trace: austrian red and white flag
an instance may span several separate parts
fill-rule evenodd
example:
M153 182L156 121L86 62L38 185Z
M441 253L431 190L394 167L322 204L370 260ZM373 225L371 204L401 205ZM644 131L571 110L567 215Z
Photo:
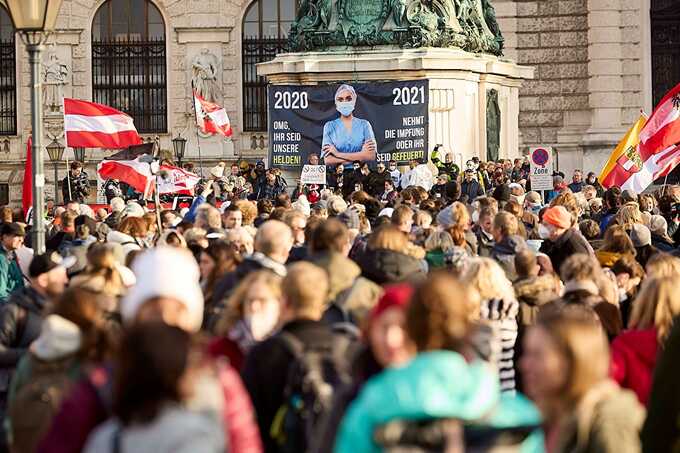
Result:
M145 156L140 156L133 160L104 160L99 163L97 167L97 171L101 178L105 180L110 179L116 179L129 185L139 192L144 193L148 193L153 184L154 178L148 161L143 161Z
M131 117L122 112L105 105L74 99L64 98L64 117L65 133L67 146L73 147L119 149L142 143L142 139L138 134Z
M195 108L197 125L202 132L210 134L219 134L226 137L232 135L232 131L229 118L225 109L217 104L205 100L194 91L194 104Z
M164 165L160 167L161 174L163 177L159 179L158 186L158 190L160 194L173 193L188 195L192 195L194 187L197 185L200 180L200 176L175 166Z
M640 132L640 142L639 147L640 153L645 161L647 156L666 151L671 147L680 143L680 83L666 94L656 107L643 128Z

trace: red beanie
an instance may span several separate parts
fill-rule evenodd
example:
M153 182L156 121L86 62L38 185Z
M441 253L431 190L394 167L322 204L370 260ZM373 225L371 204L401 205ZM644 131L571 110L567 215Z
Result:
M371 324L383 313L387 310L394 307L405 310L409 302L414 291L413 286L403 283L402 284L398 284L387 286L382 296L372 310L369 318Z

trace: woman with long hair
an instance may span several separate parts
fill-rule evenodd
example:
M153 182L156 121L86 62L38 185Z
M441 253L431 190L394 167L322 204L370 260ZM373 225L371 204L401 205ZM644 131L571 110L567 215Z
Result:
M215 319L215 301L212 301L213 297L213 293L216 283L226 274L234 270L240 262L240 256L231 245L223 241L214 241L209 246L201 251L199 257L199 264L201 284L203 290L204 298L206 302L204 320L204 326L211 326Z
M619 225L611 225L606 231L604 235L604 242L601 248L596 251L596 256L602 267L612 267L622 256L627 255L636 256L636 251L633 243L623 226Z
M646 405L649 395L658 351L663 345L672 327L674 318L680 314L680 300L677 296L677 290L680 286L680 276L660 278L649 278L644 282L640 291L634 302L629 326L630 330L624 332L614 339L612 346L611 377L623 387L633 390L636 394L641 404Z
M215 313L214 320L214 325L208 326L220 337L211 344L211 350L214 355L227 356L235 369L240 369L246 354L255 343L261 341L271 334L278 325L282 301L281 278L269 271L256 271L249 274L244 278L226 303L226 308L223 312Z
M594 311L585 305L570 305L561 310L548 310L541 312L536 325L530 328L525 338L520 366L527 395L536 403L542 413L545 436L545 451L549 453L575 452L586 453L640 452L639 432L646 413L633 393L622 389L613 381L608 378L610 361L607 338Z

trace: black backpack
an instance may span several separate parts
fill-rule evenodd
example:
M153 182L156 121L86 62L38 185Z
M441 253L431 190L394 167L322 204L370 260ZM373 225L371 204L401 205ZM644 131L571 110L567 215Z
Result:
M322 342L306 345L293 335L287 332L281 332L276 336L281 339L295 359L289 364L288 375L284 392L284 402L277 412L271 427L271 436L278 443L281 453L304 453L318 431L318 424L331 410L335 391L342 385L348 384L351 380L349 369L351 356L357 343L357 336L345 329L333 329L332 341Z

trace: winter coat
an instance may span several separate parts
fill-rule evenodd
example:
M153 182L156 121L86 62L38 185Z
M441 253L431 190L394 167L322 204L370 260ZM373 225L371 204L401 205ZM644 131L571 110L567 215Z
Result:
M78 453L82 451L92 431L109 417L111 409L111 385L105 383L111 380L110 373L100 368L90 373L89 377L78 382L64 401L47 434L40 443L37 453ZM253 408L238 373L231 367L218 363L217 372L224 399L222 418L230 453L262 453L260 435L254 420ZM150 450L124 450L122 451L161 451L156 447ZM92 381L100 382L100 389L96 388Z
M651 236L652 242L652 246L662 252L671 252L675 249L675 245L673 242L669 242L669 238L668 238L652 233Z
M490 299L481 301L480 314L481 322L492 328L492 335L490 339L490 353L489 362L493 364L498 371L502 392L514 391L516 387L515 380L514 350L518 334L518 324L517 319L520 306L516 300L508 299Z
M551 275L544 275L542 276L534 276L518 280L513 283L515 294L520 305L518 320L520 326L528 327L534 324L540 307L548 303L552 300L558 297L556 282L556 278Z
M680 451L680 425L677 421L680 417L680 370L680 362L678 358L680 354L680 318L676 317L670 333L664 343L664 348L660 349L653 375L652 385L647 406L648 410L648 415L642 430L641 437L644 453L663 453Z
M566 259L576 253L582 253L594 256L594 251L590 245L580 232L576 228L571 228L553 242L547 240L543 242L540 248L540 252L544 253L549 256L556 272L560 273L560 268Z
M455 419L466 421L483 421L489 427L536 426L540 423L540 414L529 401L519 396L501 395L497 376L485 363L477 361L469 364L460 354L448 351L432 351L418 354L411 362L401 367L387 370L369 380L349 408L340 426L334 449L334 453L379 453L380 449L374 440L374 432L380 427L394 420Z
M371 281L361 276L361 270L355 262L337 252L322 252L311 257L310 261L325 270L329 277L329 288L327 301L330 305L324 316L324 320L331 323L354 321L354 313L358 310L362 315L368 312L372 307L372 303L376 301L382 292L381 288ZM367 293L374 297L366 297Z
M461 184L461 196L467 195L469 204L477 198L484 195L484 191L482 187L478 181L474 179L470 181L464 180Z
M62 187L63 203L66 204L70 201L75 201L79 203L83 203L90 192L88 174L82 170L79 175L74 177L71 173L62 181Z
M0 392L8 392L12 374L19 360L26 352L31 343L39 336L42 328L43 313L48 300L31 287L26 287L14 292L5 304L0 306Z
M2 247L0 247L0 302L5 301L14 290L24 287L24 279L17 260L10 257L11 254Z
M495 243L491 250L490 257L498 263L504 271L509 281L514 281L517 277L517 275L514 262L516 253L520 252L528 247L525 240L521 236L512 235L503 238L500 242Z
M623 387L635 392L641 404L646 406L651 388L653 374L657 359L658 345L656 328L625 331L613 340L611 347L611 377Z
M472 230L477 237L478 251L478 255L481 257L491 257L491 252L495 243L493 237L490 238L478 225L475 225Z
M597 259L602 267L609 268L613 267L618 260L624 256L624 254L620 253L599 250L595 252L595 254Z
M645 417L645 409L641 406L632 392L620 389L617 384L610 380L606 380L594 386L583 396L572 414L561 427L555 452L584 453L639 453L641 448L639 433Z
M248 353L242 370L243 381L250 395L256 414L266 453L278 452L278 446L270 434L271 428L275 415L284 402L284 392L289 372L289 366L294 357L282 339L275 335L255 345ZM304 344L331 344L335 339L332 329L324 322L300 319L285 324L281 330L292 334Z
M108 453L129 452L133 451L187 453L220 453L225 451L225 439L218 414L195 412L177 405L171 405L166 407L149 423L124 427L115 419L110 420L97 428L89 438L84 449L84 453ZM114 438L119 435L120 450L114 449Z
M422 261L408 255L391 250L381 249L372 250L367 248L359 259L359 264L361 268L363 276L380 285L409 281L418 281L424 279L426 275Z

